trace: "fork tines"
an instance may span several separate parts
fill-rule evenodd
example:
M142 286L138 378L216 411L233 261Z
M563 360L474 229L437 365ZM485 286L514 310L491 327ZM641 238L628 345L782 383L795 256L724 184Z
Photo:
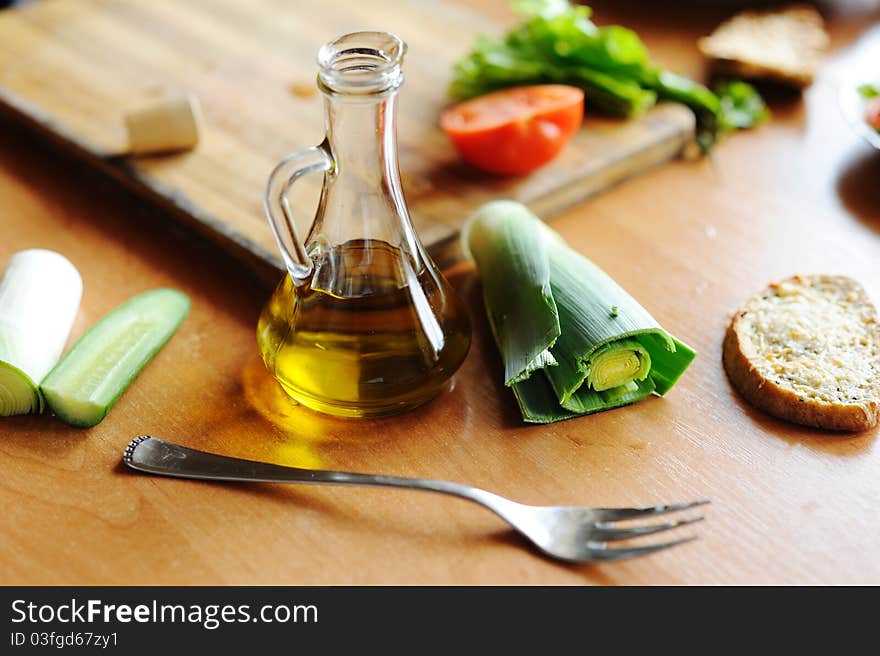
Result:
M696 535L672 541L639 547L619 548L608 548L607 541L618 541L641 537L674 529L683 526L696 523L705 520L703 515L684 519L652 525L617 528L610 522L656 516L688 509L711 503L707 498L683 503L631 508L600 508L595 511L598 519L591 534L592 539L587 545L592 552L591 556L597 560L608 561L628 559L653 553L696 540Z

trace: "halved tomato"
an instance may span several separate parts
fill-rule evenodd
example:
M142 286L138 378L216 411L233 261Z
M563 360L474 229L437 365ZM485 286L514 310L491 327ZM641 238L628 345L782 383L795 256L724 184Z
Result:
M870 99L867 105L865 119L868 124L876 130L880 131L880 96Z
M441 116L440 125L464 160L481 169L497 174L512 175L527 173L553 160L582 124L584 99L583 91L575 87L564 85L536 85L518 87L497 91L462 102L447 109Z

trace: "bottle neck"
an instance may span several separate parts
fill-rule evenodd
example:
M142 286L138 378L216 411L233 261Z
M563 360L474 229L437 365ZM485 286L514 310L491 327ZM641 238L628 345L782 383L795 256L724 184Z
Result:
M406 46L397 36L382 32L361 32L346 35L322 47L318 55L318 86L325 98L325 126L327 141L339 175L347 178L347 184L388 181L400 185L396 156L395 110L397 93L403 82L401 62Z
M334 186L343 185L362 197L368 194L400 193L400 182L396 138L396 104L397 90L375 98L335 96L325 96L325 116L326 142L335 163L335 175Z
M326 137L325 146L334 162L333 169L326 177L318 212L309 241L320 239L327 246L337 246L350 241L380 241L406 252L419 270L422 251L412 226L401 186L397 154L396 125L396 106L397 86L380 94L356 95L325 93L325 117Z
M396 275L400 287L408 285L426 268L428 260L413 228L402 192L397 156L396 113L397 94L403 82L401 63L405 47L400 39L388 33L363 32L344 36L323 47L319 53L318 87L324 95L326 139L323 146L333 161L331 170L326 174L318 211L308 240L310 256L315 264L312 286L340 296L346 296L350 280L360 275L353 261L363 259L368 265L372 248L391 254L400 267ZM345 255L349 251L363 254L352 258Z

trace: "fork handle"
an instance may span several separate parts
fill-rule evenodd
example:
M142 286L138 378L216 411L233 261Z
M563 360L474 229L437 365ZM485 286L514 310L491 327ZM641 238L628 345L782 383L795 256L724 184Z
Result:
M186 447L150 436L143 435L133 439L124 452L123 460L129 468L148 473L181 478L220 481L243 482L300 483L375 486L431 491L459 497L482 505L503 517L503 510L513 502L484 490L448 481L326 470L314 470L290 467L214 454Z

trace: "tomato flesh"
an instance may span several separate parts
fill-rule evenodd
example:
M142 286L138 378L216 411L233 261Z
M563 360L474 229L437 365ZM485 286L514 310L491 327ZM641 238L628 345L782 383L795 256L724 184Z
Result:
M869 125L880 132L880 95L879 97L872 98L868 103L866 110L865 119Z
M530 172L554 159L580 127L583 117L584 94L579 88L563 85L534 85L501 90L460 103L448 109L441 115L440 124L462 158L472 165L489 172L505 175L518 175Z

